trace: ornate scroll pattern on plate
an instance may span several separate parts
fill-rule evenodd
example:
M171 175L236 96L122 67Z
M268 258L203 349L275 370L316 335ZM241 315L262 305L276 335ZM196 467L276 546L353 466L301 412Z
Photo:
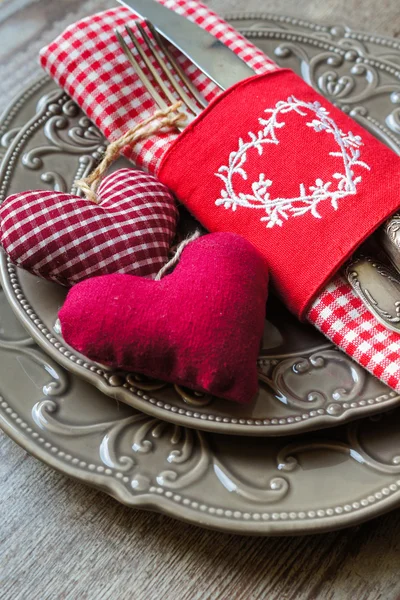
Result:
M286 479L278 474L274 477L268 479L261 485L253 485L240 476L234 475L218 456L213 451L205 434L199 431L185 428L167 423L140 413L113 421L92 423L88 425L63 423L58 416L58 403L54 400L45 399L36 404L32 410L33 418L38 427L53 434L76 437L88 436L101 433L103 437L99 445L99 455L105 467L113 469L118 473L123 473L123 481L135 492L141 493L148 492L152 486L158 485L167 490L181 490L198 482L210 471L214 473L217 482L226 489L247 501L265 504L278 502L288 493L289 485ZM166 451L162 461L162 467L150 477L147 463L150 453L155 464L154 456L157 452L157 443L162 436L166 437ZM123 436L129 437L130 455L117 452Z
M297 456L306 452L316 452L321 450L333 452L343 453L358 464L381 474L400 475L400 446L392 456L390 460L386 460L374 457L362 444L359 439L362 422L355 422L347 425L347 441L330 440L329 435L324 439L307 442L295 442L287 445L280 451L277 457L277 462L278 470L285 473L289 473L299 468L300 464Z
M59 440L92 436L98 439L98 454L101 466L94 464L89 466L89 470L110 468L115 476L134 495L152 492L157 486L166 491L181 492L211 478L226 491L237 496L240 502L265 505L272 504L278 505L291 490L294 494L301 480L291 480L291 474L300 469L307 470L307 456L313 453L337 453L345 455L361 469L367 469L384 476L396 476L400 474L400 447L394 443L390 459L375 454L360 440L367 421L356 422L346 426L344 439L331 439L328 433L324 438L308 440L304 437L297 441L287 444L276 452L275 468L265 466L265 476L257 478L257 483L251 483L241 469L234 471L224 463L224 458L215 451L210 436L201 432L166 423L136 412L122 418L102 422L98 421L88 424L65 422L61 419L59 407L56 399L44 399L33 406L32 411L33 421L42 432L56 436ZM383 420L391 418L384 416Z
M17 359L28 376L33 382L40 381L40 386L44 395L51 398L60 396L66 392L69 382L67 373L54 361L37 348L32 339L22 331L19 336L8 337L7 333L9 326L5 321L5 316L0 311L0 350L15 354ZM0 287L0 305L5 302L3 290ZM42 386L42 379L45 372L46 381ZM39 373L35 373L38 366L39 368Z
M346 50L356 49L358 56L377 59L388 62L395 66L400 66L400 44L397 39L376 35L369 34L364 31L353 30L349 27L342 24L326 25L292 17L267 13L258 12L256 13L235 13L225 18L235 21L235 25L240 28L243 34L250 38L257 37L264 39L273 39L276 33L284 32L288 38L294 34L303 36L300 44L309 40L311 35L313 39L318 38L322 41L330 42Z
M5 198L13 171L17 164L30 171L40 171L40 181L55 190L65 192L71 189L72 193L78 193L73 183L77 179L86 176L95 166L103 154L106 144L103 136L72 100L61 90L56 88L42 95L36 105L36 113L25 126L14 128L5 132L1 138L1 145L9 150L11 154L6 160L8 168L2 178L2 185L0 189L0 202ZM66 168L63 163L47 159L59 155L72 155L77 157L75 169L71 183L66 175L72 175L61 171ZM27 150L26 148L37 133L41 133L46 141ZM47 163L53 164L53 168L47 168ZM32 86L36 91L36 83Z
M277 356L263 356L258 359L258 372L260 382L266 384L273 394L274 399L290 408L302 411L312 407L312 409L326 409L327 413L333 416L341 414L345 408L342 404L357 400L362 392L367 376L366 372L358 364L351 361L343 353L326 343L319 348L312 348L308 353L304 351ZM201 409L219 401L217 398L188 389L181 386L170 384L134 373L112 373L105 371L100 371L111 386L122 387L146 393L154 393L156 402L158 392L168 389L176 398L181 400L189 407ZM296 381L289 382L291 378L309 377L313 372L317 372L322 381L324 377L324 371L329 371L333 363L343 368L343 377L349 381L348 387L334 385L331 391L320 389L307 389L300 392L296 389Z
M338 415L343 411L342 402L351 402L360 396L365 383L366 375L365 371L355 363L351 362L343 353L339 352L332 347L312 352L308 354L301 353L293 354L278 361L274 360L265 362L259 373L260 380L268 384L274 392L277 399L291 407L301 410L308 404L315 408L326 407L327 412L332 415ZM347 387L334 385L332 390L329 394L321 389L310 390L300 397L296 392L296 387L288 381L290 376L307 377L314 371L321 371L321 375L324 376L324 370L328 373L333 362L339 365L348 373L351 384Z
M38 105L39 111L53 114L46 121L43 131L49 143L34 148L23 154L21 163L28 169L36 170L45 168L45 157L52 154L61 153L79 155L76 177L84 177L92 170L100 158L105 148L104 138L87 117L83 115L78 106L63 93L55 91L45 95L40 100ZM40 177L41 181L52 186L54 190L64 192L68 191L70 185L60 172L43 170ZM79 118L77 124L71 125L71 119ZM78 190L73 189L73 194Z

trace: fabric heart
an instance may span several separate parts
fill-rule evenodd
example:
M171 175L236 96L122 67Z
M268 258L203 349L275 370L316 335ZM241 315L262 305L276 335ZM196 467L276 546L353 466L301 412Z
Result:
M92 360L128 371L140 373L241 403L249 402L257 391L258 383L256 363L263 333L267 295L268 277L262 257L249 242L237 235L228 233L218 233L205 236L191 243L184 249L179 264L173 272L159 281L151 281L138 277L118 274L96 278L82 282L71 289L59 314L63 336L67 343Z
M99 204L65 193L50 191L29 191L13 195L6 199L0 208L0 239L4 249L14 263L36 275L69 286L89 277L113 273L126 273L143 276L154 276L166 262L171 244L176 232L177 210L175 202L169 190L153 176L133 169L122 169L111 174L104 179L98 190Z

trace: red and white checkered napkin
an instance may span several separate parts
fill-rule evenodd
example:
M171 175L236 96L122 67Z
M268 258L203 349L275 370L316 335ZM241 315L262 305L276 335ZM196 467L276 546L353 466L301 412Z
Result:
M103 132L109 140L115 140L140 121L150 116L156 108L155 103L143 87L124 55L115 37L114 28L122 29L127 23L134 29L135 16L125 8L116 8L90 17L72 25L52 43L41 51L40 58L42 66L55 81L76 101ZM340 348L388 385L400 392L400 335L390 331L380 324L366 308L341 276L336 276L314 301L307 318ZM220 39L252 67L256 73L272 72L278 68L269 58L204 5L194 0L157 0L162 4L193 21ZM133 152L127 150L128 157L155 173L164 154L175 138L176 134L162 134L137 145ZM219 89L184 57L180 55L179 60L187 73L209 102L219 93Z
M114 141L140 121L151 116L157 108L153 100L143 86L119 45L113 29L120 29L128 44L132 45L123 28L128 24L135 32L137 39L143 40L135 25L135 16L128 8L119 7L92 16L70 26L53 42L40 52L41 65L48 73L79 105L110 141ZM215 14L199 2L191 0L159 0L161 4L191 19L217 37L232 49L258 73L273 71L279 68L258 49ZM177 136L172 134L154 136L151 140L136 145L135 152L127 156L151 172L155 172L167 148ZM209 102L220 92L220 88L206 77L184 57L180 55L180 63L199 89ZM149 57L161 75L159 68L149 51Z

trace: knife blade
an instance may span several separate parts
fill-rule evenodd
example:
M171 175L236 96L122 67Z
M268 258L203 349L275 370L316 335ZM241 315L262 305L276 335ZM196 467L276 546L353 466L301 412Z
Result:
M232 51L215 37L194 23L165 7L154 0L118 0L119 3L129 8L139 16L150 21L159 33L172 43L204 73L219 86L226 89L234 84L255 74L251 68Z

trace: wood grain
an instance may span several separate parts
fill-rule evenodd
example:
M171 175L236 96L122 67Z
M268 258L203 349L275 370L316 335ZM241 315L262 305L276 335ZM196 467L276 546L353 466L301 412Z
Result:
M398 573L400 562L400 515L398 511L356 528L330 534L292 538L255 538L227 535L199 529L156 514L128 509L102 493L88 488L53 471L28 455L3 434L0 441L2 519L0 541L2 551L1 568L1 597L8 600L41 600L126 599L205 600L211 598L246 600L310 600L322 598L328 600L387 600L400 598L400 584Z
M400 515L398 511L356 528L324 535L293 538L247 538L201 530L160 515L125 508L104 494L90 489L55 472L31 457L1 432L0 437L0 597L5 600L134 600L138 599L191 600L221 599L225 600L314 600L400 600ZM113 0L66 0L56 3L51 0L4 0L0 5L0 108L4 105L26 80L37 75L36 58L37 50L67 23L85 14L114 5ZM279 0L210 0L209 5L221 12L235 10L265 10L333 22L347 22L351 25L393 36L400 36L400 18L397 0L333 0L329 2L286 0L284 7Z

